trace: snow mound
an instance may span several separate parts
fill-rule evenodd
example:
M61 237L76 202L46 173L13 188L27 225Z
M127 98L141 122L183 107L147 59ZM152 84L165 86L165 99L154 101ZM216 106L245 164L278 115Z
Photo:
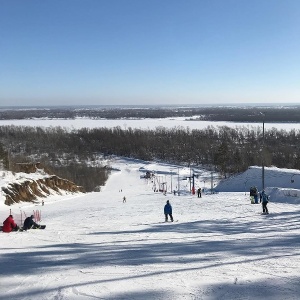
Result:
M270 197L270 201L275 202L295 203L300 203L300 171L293 169L283 169L275 167L265 167L264 170L265 184L265 188L266 192ZM253 166L248 168L244 173L238 174L229 178L221 180L218 184L215 189L218 192L243 192L248 193L251 186L256 186L260 192L262 189L262 167L257 166Z
M300 190L296 189L283 188L273 187L268 187L270 188L266 188L266 192L270 197L270 201L279 203L299 204L300 202Z

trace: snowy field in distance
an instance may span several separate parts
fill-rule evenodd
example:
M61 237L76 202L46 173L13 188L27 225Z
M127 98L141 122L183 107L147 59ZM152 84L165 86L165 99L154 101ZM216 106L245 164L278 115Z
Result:
M262 122L254 123L219 122L205 121L191 121L179 116L178 118L148 119L138 119L134 120L130 119L123 119L115 120L103 119L97 120L81 118L75 119L40 119L8 120L0 120L0 126L8 125L42 127L53 127L60 126L64 128L79 129L84 127L89 128L103 127L110 128L119 126L122 129L132 128L141 129L154 129L157 127L162 126L167 128L180 127L188 127L191 129L203 129L208 126L212 126L216 127L221 126L230 126L228 127L244 126L248 128L262 126ZM300 123L265 123L265 128L268 129L274 128L286 130L288 131L294 129L300 129Z

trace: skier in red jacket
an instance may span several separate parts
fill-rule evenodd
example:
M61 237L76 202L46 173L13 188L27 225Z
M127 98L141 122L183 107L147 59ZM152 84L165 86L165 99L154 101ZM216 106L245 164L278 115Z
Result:
M3 223L2 231L5 232L17 231L19 228L16 223L15 223L12 215L9 215L9 216Z

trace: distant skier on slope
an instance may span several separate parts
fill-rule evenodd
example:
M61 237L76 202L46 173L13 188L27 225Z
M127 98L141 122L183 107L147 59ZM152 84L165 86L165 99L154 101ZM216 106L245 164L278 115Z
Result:
M199 187L197 191L198 197L199 198L203 197L202 196L202 191L200 187Z
M164 206L165 222L169 221L168 220L168 216L170 216L171 223L172 221L173 223L172 208L172 207L170 203L169 204L169 200L168 199L165 206Z
M269 214L268 210L267 205L269 201L268 202L269 196L265 193L264 189L261 193L261 198L262 204L263 214Z

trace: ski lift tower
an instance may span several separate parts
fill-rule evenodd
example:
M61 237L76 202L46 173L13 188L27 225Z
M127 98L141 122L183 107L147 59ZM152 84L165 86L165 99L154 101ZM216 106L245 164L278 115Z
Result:
M170 169L171 181L170 185L171 193L173 193L172 180L172 169Z
M199 176L195 174L193 170L193 174L192 174L188 177L186 178L189 178L190 186L190 193L194 195L195 195L195 177L199 178L197 177Z

